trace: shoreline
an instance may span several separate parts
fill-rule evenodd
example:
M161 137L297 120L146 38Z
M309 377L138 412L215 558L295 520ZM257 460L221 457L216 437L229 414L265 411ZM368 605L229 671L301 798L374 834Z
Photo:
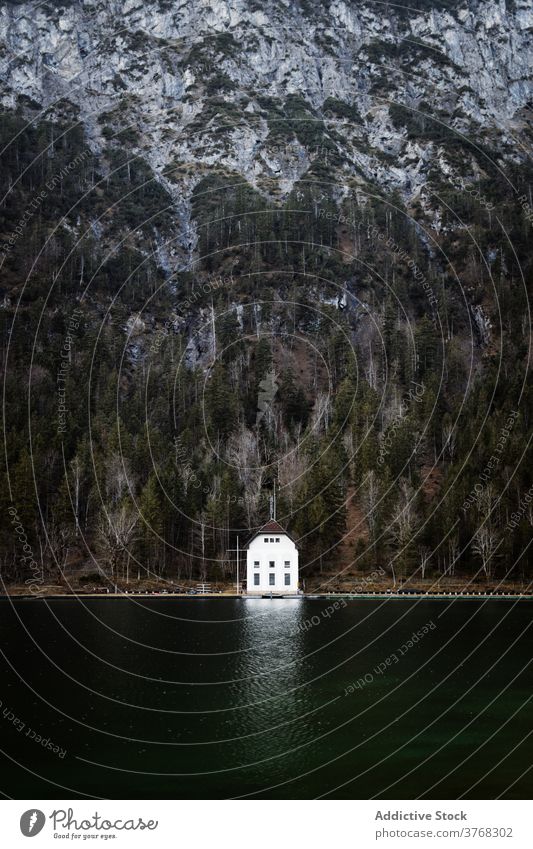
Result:
M229 593L197 593L193 594L183 593L139 591L138 592L100 593L18 593L14 594L6 593L0 594L0 600L49 600L72 599L80 600L93 598L120 601L133 598L193 600L219 599L266 600L274 602L280 600L332 600L337 599L360 600L389 599L394 600L489 600L533 600L533 593L527 593L499 591L495 593L479 592L427 592L421 591L348 593L337 592L329 593L308 593L266 596Z

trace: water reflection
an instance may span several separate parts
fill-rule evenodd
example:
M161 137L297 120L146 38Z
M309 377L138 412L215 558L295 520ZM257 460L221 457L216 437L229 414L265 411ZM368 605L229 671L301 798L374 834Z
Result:
M290 775L296 776L303 769L306 757L305 746L312 738L312 718L320 706L314 703L309 685L310 669L306 655L307 633L305 629L305 603L300 599L248 599L243 602L246 612L241 632L243 652L240 656L238 691L241 704L249 706L239 712L239 726L243 730L235 746L235 757L242 765L246 764L250 790L287 781Z

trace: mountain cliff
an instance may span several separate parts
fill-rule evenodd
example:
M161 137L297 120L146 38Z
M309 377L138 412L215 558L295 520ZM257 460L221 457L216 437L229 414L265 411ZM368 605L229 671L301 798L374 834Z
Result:
M527 0L469 2L430 0L408 4L352 2L255 2L126 3L5 4L0 13L2 100L5 109L24 107L33 120L79 120L91 152L100 157L115 147L125 147L132 157L142 157L172 200L180 230L168 262L176 269L189 249L195 226L188 216L191 191L204 174L217 166L239 175L265 195L284 198L315 162L329 163L341 197L350 179L373 190L398 191L403 199L429 208L432 179L439 175L457 187L459 177L473 182L496 175L502 163L524 160L524 133L530 133L530 57L533 11Z

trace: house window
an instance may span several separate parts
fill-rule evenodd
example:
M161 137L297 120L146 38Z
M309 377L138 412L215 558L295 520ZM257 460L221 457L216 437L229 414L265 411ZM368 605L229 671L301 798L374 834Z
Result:
M290 580L290 573L286 573L285 575L285 579L284 580L285 586L289 586L291 581Z
M273 574L269 574L269 584L270 586L274 586L275 584L275 575Z
M258 567L260 565L259 561L254 561L254 566Z
M275 538L275 542L278 543L280 542L280 538Z
M270 561L269 563L269 567L272 569L276 568L275 567L275 561Z
M264 538L264 542L267 543L269 542L269 538Z
M270 538L270 542L273 543L274 543L274 538Z
M288 560L284 561L285 568L286 567L290 567L290 561L286 561Z
M260 578L259 574L254 574L254 585L257 586L259 585L259 578Z

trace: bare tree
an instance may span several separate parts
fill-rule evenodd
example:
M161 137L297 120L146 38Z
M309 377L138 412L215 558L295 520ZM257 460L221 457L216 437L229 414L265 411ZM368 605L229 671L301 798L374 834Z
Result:
M397 549L397 554L396 556L401 567L406 567L408 556L408 550L414 535L416 519L416 510L414 500L415 492L410 482L404 479L400 483L398 500L392 515L389 530L390 535Z
M496 512L497 498L493 485L489 483L484 489L479 497L477 506L478 526L473 537L473 550L480 558L482 562L482 568L488 580L494 574L494 560L496 552L502 540L498 534L496 520Z
M418 552L420 568L420 574L423 581L426 574L427 565L430 559L431 551L429 547L421 544L418 548Z
M367 361L368 365L365 376L367 381L369 385L372 389L376 389L378 382L378 371L376 363L376 359L372 347L371 341L368 347L368 354Z
M75 525L75 533L77 537L79 535L80 505L80 497L82 481L82 466L79 455L77 453L70 463L69 466L72 478L71 484Z
M460 554L460 549L459 538L457 534L449 536L448 543L448 565L446 571L452 577L455 573L455 566Z
M106 493L112 504L116 505L122 498L126 494L132 489L132 485L133 477L129 465L129 461L118 453L113 453L109 459L106 466Z
M378 479L374 470L370 470L364 480L361 489L361 501L371 538L374 539L376 530L379 498L380 496Z
M319 391L316 397L311 417L310 428L314 433L326 432L329 426L331 417L331 397L329 393L321 392Z
M443 447L451 460L454 459L456 452L456 442L457 432L453 422L447 417L444 421L442 428L442 433Z
M240 481L243 485L245 506L249 526L253 525L257 520L264 469L261 460L260 450L255 435L243 425L240 430L230 438L227 450L227 459L235 468Z
M393 514L390 529L392 535L395 540L398 547L403 548L409 543L412 538L416 516L415 511L414 496L415 494L412 485L406 480L402 480L400 484L397 504Z
M195 547L198 542L200 550L199 580L203 582L207 581L207 568L205 556L206 546L206 533L207 517L205 511L202 511L199 517L199 522L195 527L193 532Z
M138 520L138 514L130 504L125 503L120 506L107 511L103 510L100 515L97 526L97 537L100 548L106 561L111 569L111 575L114 582L118 579L121 567L123 568L126 560L129 561L130 549L135 539L135 532Z
M68 558L69 548L72 538L71 528L66 525L53 522L47 526L46 541L46 549L49 553L50 569L55 570L58 582L62 580L66 563Z
M480 557L483 571L487 579L491 578L494 572L494 560L496 552L499 546L498 536L492 529L485 524L481 526L475 531L472 549Z
M305 458L297 449L288 447L284 454L283 461L279 463L279 471L278 478L280 489L285 499L288 501L289 513L293 513L295 501L303 486L304 480L304 474L307 468L307 464Z

